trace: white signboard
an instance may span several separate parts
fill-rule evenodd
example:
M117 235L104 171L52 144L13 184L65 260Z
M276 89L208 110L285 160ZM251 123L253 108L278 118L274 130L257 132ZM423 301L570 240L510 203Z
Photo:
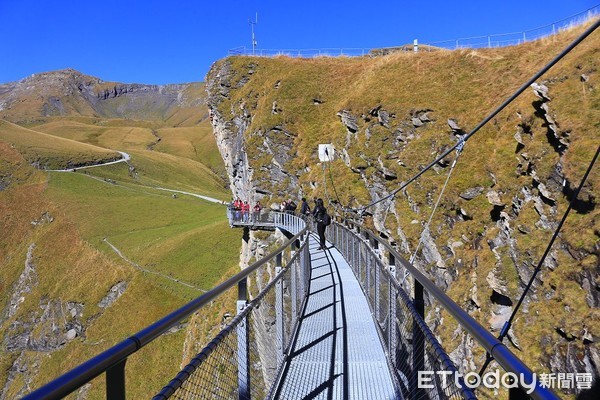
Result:
M333 144L319 144L319 160L322 162L334 161L334 149Z

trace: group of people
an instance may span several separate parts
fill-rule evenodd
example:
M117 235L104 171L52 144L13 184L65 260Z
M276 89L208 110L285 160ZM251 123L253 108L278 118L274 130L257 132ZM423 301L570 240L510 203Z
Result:
M232 201L230 206L233 213L233 217L235 221L241 221L248 222L252 217L252 221L255 222L260 221L261 212L263 208L259 200L257 201L253 208L252 216L250 216L250 205L248 201L243 201L238 197Z
M327 212L322 199L314 197L314 208L311 210L306 198L301 199L300 216L312 216L317 224L317 230L319 237L320 245L318 250L326 250L325 229L331 223L331 218ZM248 201L243 201L238 197L231 202L231 208L234 221L253 222L257 222L261 221L261 213L263 208L259 200L252 209L252 214L250 214L251 209ZM288 199L280 204L280 211L295 215L297 209L297 205L292 199Z
M301 200L300 216L312 216L317 223L317 230L319 237L320 245L318 250L325 250L326 248L325 232L326 228L331 222L331 217L328 215L322 199L314 197L314 209L312 210L304 196ZM283 201L280 206L280 211L292 214L296 214L297 205L291 198L286 201Z

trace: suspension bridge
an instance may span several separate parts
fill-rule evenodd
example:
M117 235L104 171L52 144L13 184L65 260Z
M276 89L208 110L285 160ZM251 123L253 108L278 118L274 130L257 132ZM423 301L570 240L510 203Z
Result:
M475 399L476 394L466 382L425 321L425 305L440 307L489 355L504 371L519 379L510 383L509 398L558 399L557 394L537 380L534 374L503 342L504 336L495 337L433 283L427 276L408 261L385 239L355 221L337 218L327 230L327 249L318 250L313 221L292 214L272 212L254 217L239 216L229 210L228 217L232 228L244 229L247 241L250 229L279 230L286 238L281 246L208 292L151 325L28 395L24 399L56 399L68 396L99 375L105 374L107 399L125 399L125 364L130 356L230 290L237 288L236 315L153 399L329 399ZM389 195L391 198L456 149L462 150L464 143L545 72L600 25L598 19L593 25L456 144ZM525 295L569 212L570 204L524 293ZM599 147L573 198L577 197L600 152ZM386 199L382 198L362 208L358 212ZM423 380L422 372L430 372Z

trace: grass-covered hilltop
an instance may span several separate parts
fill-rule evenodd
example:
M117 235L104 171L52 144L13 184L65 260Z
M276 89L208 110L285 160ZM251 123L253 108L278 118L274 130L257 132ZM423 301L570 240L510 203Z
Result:
M456 142L459 136L470 130L587 28L581 26L541 40L504 48L422 51L381 56L299 59L287 58L229 57L214 64L207 77L208 104L217 141L224 159L234 195L271 204L284 199L319 196L338 214L361 220L392 241L408 259L414 250L455 157L453 153L394 198L369 208L364 217L342 212L342 207L359 208L392 192ZM600 142L600 32L595 32L466 143L416 261L462 308L467 310L484 326L498 334L523 291ZM596 165L505 341L536 372L590 372L597 375L600 369L600 272L599 268L600 208L600 175ZM427 319L451 357L464 372L479 369L485 355L441 308L428 307ZM319 161L317 151L319 143L333 143L336 160L324 166Z
M0 399L18 398L121 341L208 290L237 269L241 233L229 228L223 205L157 188L185 191L227 201L225 170L208 119L203 83L163 86L108 83L70 69L33 75L18 82L0 84ZM127 391L130 398L146 398L159 391L180 369L187 353L195 351L196 339L218 329L225 307L234 308L233 301L229 305L216 304L191 323L176 328L128 360ZM104 375L75 393L74 398L105 398ZM125 161L98 167L86 167L118 160ZM50 172L68 168L76 172Z

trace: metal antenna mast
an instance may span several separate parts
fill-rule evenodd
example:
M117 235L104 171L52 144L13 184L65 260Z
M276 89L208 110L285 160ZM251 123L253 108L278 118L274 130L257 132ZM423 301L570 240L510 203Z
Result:
M255 21L249 20L249 24L251 25L252 39L252 54L255 55L255 49L257 45L257 42L255 37L254 28L254 24L255 26L258 22L258 14L256 11Z

